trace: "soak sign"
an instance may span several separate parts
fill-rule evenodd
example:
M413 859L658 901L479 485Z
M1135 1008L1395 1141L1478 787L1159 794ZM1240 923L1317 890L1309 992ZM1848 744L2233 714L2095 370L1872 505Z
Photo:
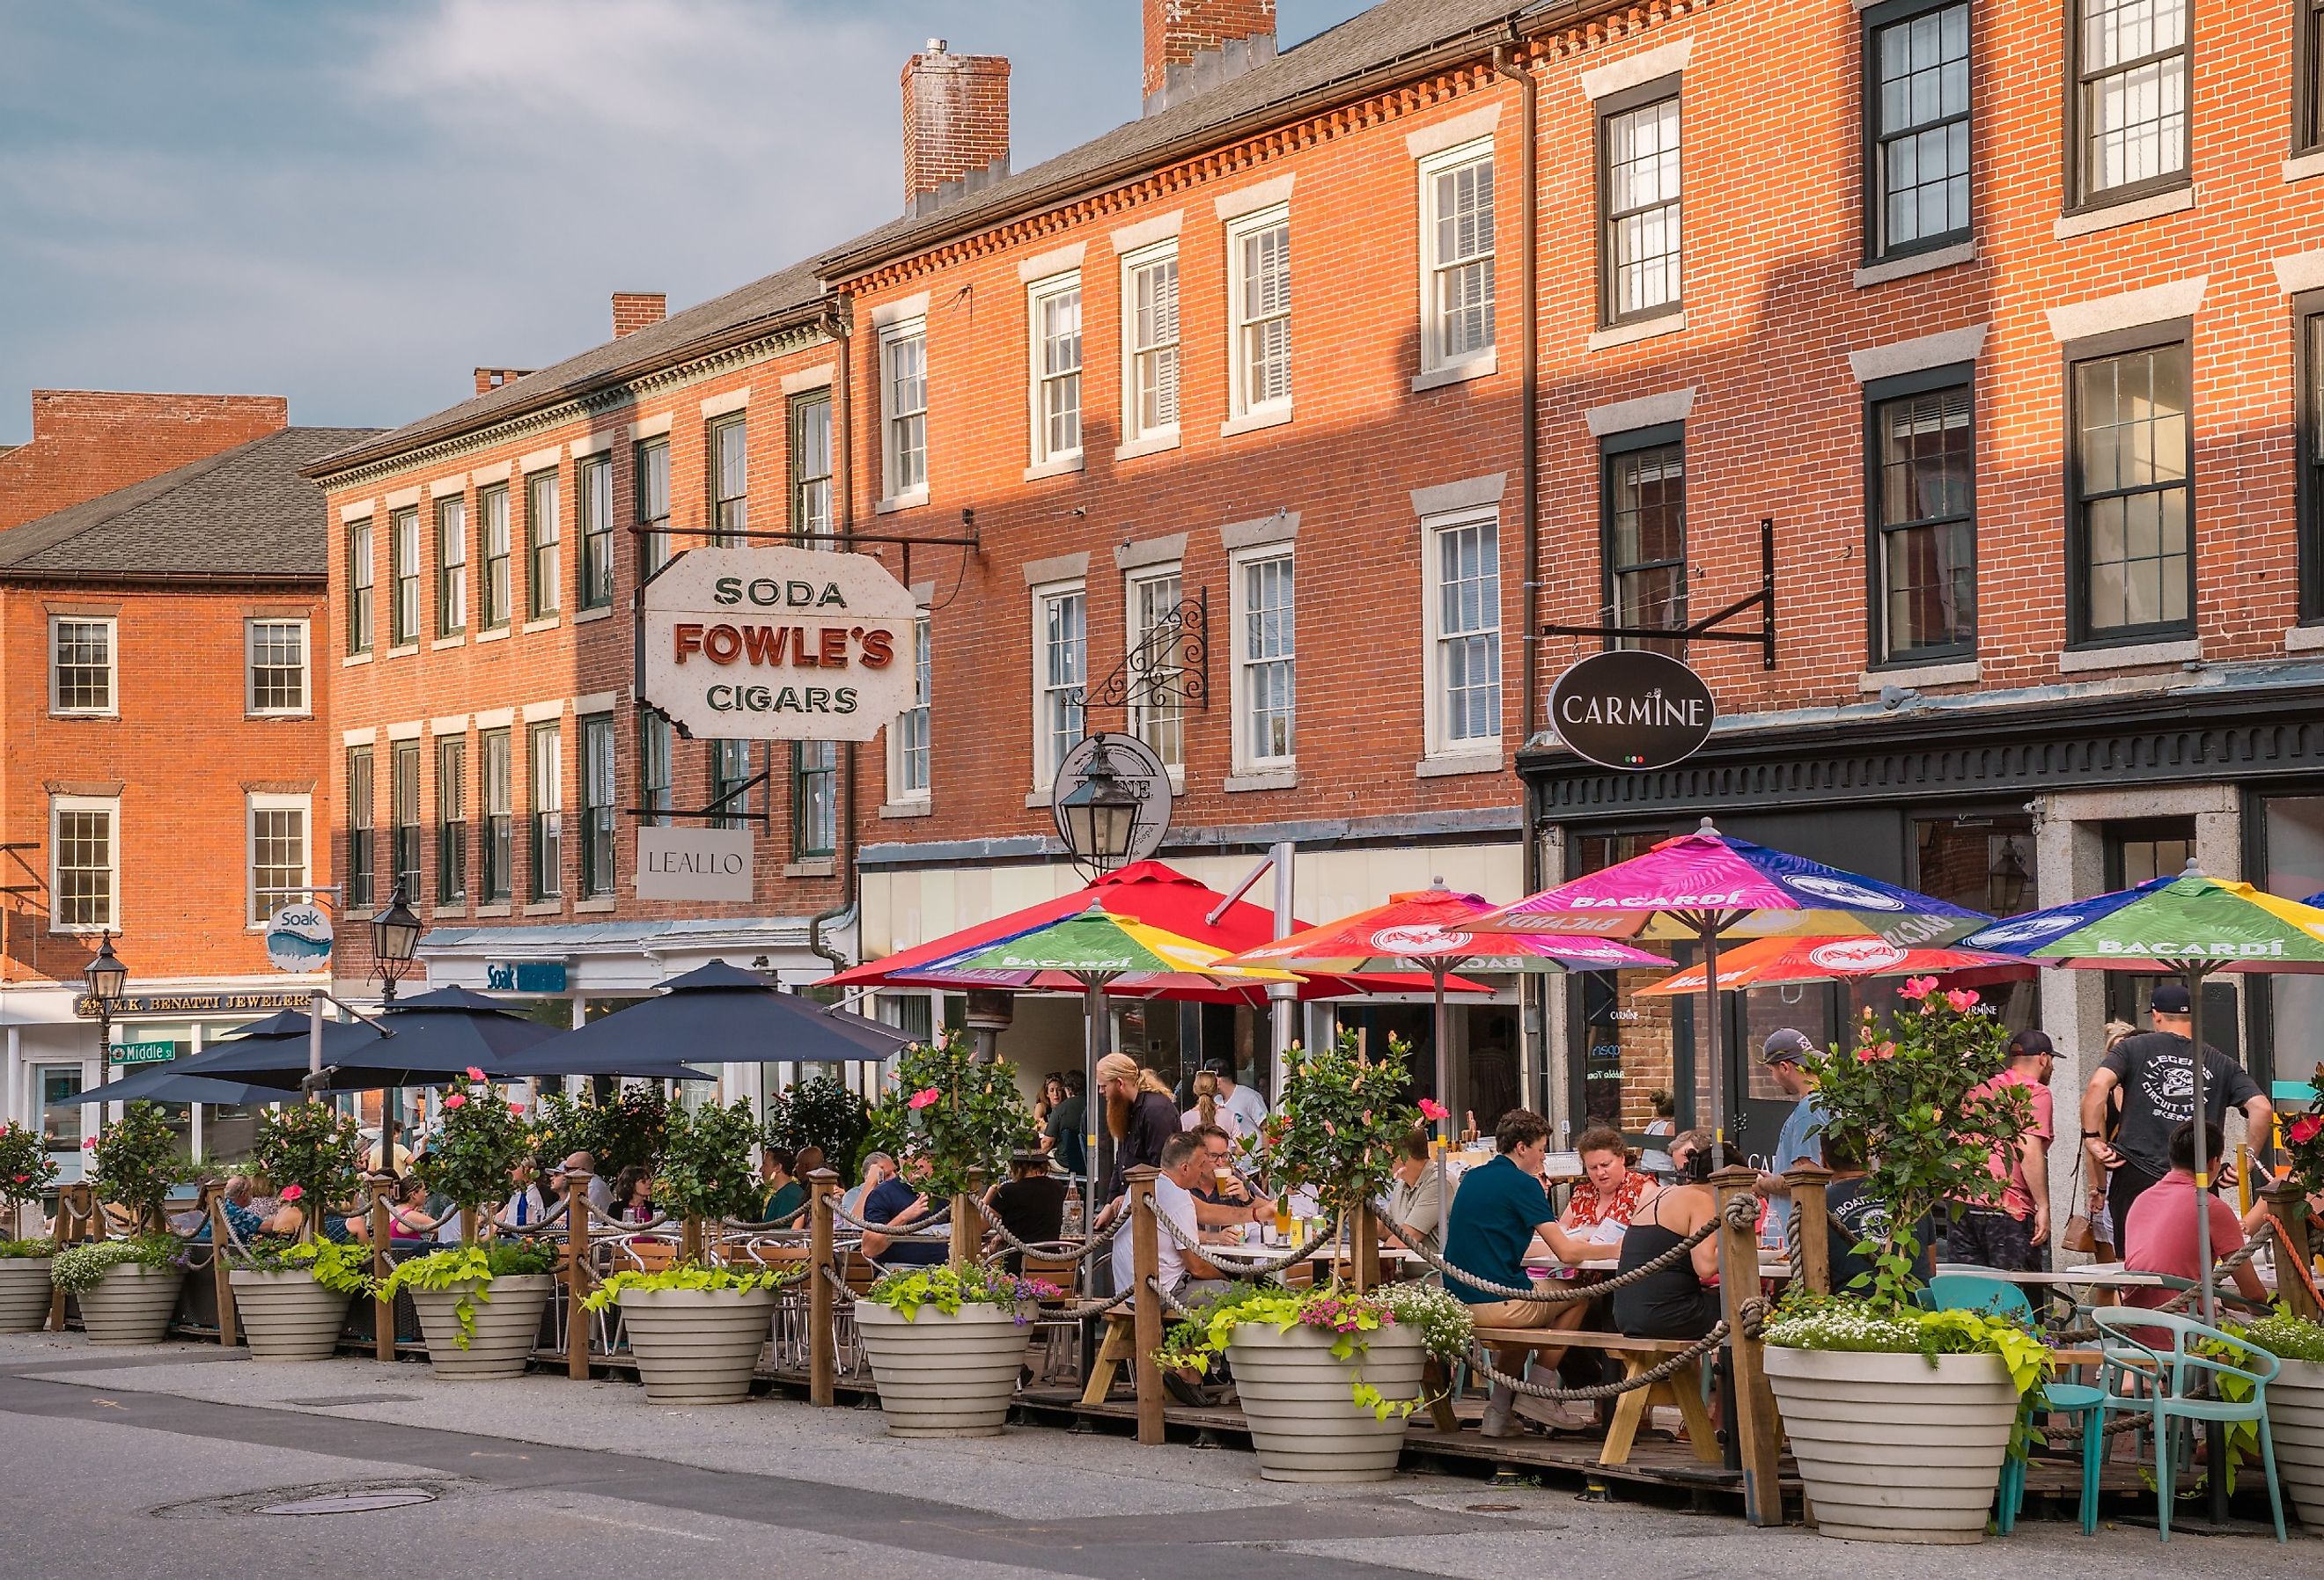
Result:
M869 741L912 699L914 606L910 593L877 560L865 555L790 548L696 549L681 555L644 588L643 698L697 738Z

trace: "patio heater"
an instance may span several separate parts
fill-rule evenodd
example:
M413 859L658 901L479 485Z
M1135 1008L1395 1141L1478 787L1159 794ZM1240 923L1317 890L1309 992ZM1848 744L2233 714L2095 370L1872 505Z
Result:
M111 1057L110 1026L113 1014L123 1004L128 972L113 950L109 929L102 937L99 950L84 969L83 976L96 1012L99 1033L98 1081L106 1080Z
M388 904L370 919L375 979L381 983L383 1009L392 1008L396 983L408 974L415 956L422 923L407 904L403 884L396 883ZM383 1091L380 1154L380 1172L394 1174L393 1139L398 1093L392 1087Z

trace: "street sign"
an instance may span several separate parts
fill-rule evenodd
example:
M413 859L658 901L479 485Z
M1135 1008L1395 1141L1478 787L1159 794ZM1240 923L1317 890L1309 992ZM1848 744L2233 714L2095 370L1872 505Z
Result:
M639 827L632 882L639 899L749 902L753 897L753 834L749 828L682 827L645 825Z
M110 1062L118 1065L129 1066L170 1063L175 1059L178 1046L173 1040L162 1039L114 1044L110 1050Z
M279 969L295 973L319 969L327 965L332 951L333 928L327 913L313 902L302 901L283 905L270 917L265 929L265 947L270 961Z
M880 561L867 555L789 548L696 549L684 552L644 587L643 599L643 698L696 738L868 742L913 699L915 603L909 592Z
M1671 766L1692 755L1706 742L1716 716L1711 690L1687 665L1665 655L1647 651L1613 650L1588 655L1562 672L1551 690L1551 726L1566 747L1586 760L1617 770L1641 772Z

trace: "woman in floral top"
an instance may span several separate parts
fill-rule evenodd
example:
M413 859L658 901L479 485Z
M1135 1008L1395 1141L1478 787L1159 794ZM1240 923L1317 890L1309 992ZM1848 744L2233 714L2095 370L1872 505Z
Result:
M1573 1187L1559 1224L1570 1235L1611 1246L1618 1246L1633 1216L1658 1188L1650 1177L1629 1167L1626 1145L1620 1133L1608 1127L1592 1127L1580 1136L1576 1148L1588 1178Z

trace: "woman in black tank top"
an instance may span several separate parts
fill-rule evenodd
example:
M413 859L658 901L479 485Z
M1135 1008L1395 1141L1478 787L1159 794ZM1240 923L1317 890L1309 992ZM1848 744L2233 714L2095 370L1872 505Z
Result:
M1704 1280L1716 1275L1718 1238L1714 1234L1699 1243L1688 1256L1612 1293L1612 1316L1616 1328L1626 1336L1693 1340L1706 1335L1721 1316L1718 1287ZM1702 1180L1712 1168L1711 1136L1698 1130L1681 1138L1671 1149L1684 1178L1693 1182L1666 1187L1650 1199L1633 1220L1622 1241L1617 1276L1642 1267L1666 1254L1717 1214L1715 1193Z

